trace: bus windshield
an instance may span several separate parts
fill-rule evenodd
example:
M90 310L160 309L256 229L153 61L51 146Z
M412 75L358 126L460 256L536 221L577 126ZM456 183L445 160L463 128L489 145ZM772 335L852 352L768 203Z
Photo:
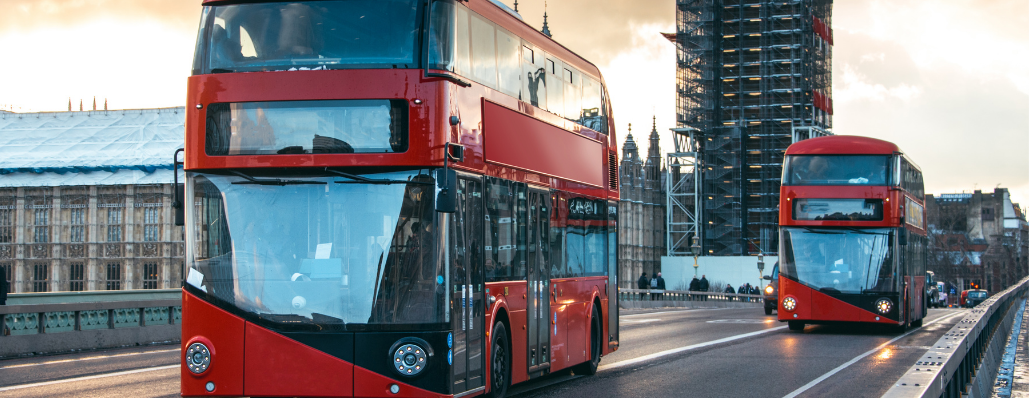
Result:
M792 155L786 157L783 180L785 185L873 185L884 186L888 185L890 156L886 155Z
M301 69L371 68L414 68L417 64L415 52L419 24L417 15L419 2L408 0L338 0L330 1L284 2L214 6L204 12L193 74Z
M871 292L892 292L896 290L897 276L894 268L892 244L893 232L888 228L790 228L786 227L781 229L781 263L784 267L780 270L785 276L825 293L836 293L857 294Z
M192 220L197 232L191 239L186 283L211 297L270 323L285 325L320 325L317 330L343 330L368 329L387 324L442 324L445 320L445 293L442 244L432 198L434 190L432 177L413 171L359 176L355 178L336 177L256 176L241 173L237 176L190 172L189 192L194 204ZM363 177L380 180L373 184L359 179ZM382 179L400 182L387 185Z

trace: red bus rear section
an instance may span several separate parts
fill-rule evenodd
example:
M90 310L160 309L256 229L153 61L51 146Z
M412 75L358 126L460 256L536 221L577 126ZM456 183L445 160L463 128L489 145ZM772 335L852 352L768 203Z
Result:
M781 238L778 319L789 323L791 330L801 330L805 325L845 322L880 323L904 328L911 325L920 326L926 313L925 291L927 238L923 208L923 183L921 170L892 143L867 137L829 136L800 141L786 150L781 192L780 215Z
M510 385L566 369L593 375L602 356L618 349L617 243L618 197L616 142L607 90L598 68L525 24L518 15L495 1L341 0L282 3L205 0L192 77L188 78L184 196L188 259L184 269L181 391L183 396L426 397L502 396Z

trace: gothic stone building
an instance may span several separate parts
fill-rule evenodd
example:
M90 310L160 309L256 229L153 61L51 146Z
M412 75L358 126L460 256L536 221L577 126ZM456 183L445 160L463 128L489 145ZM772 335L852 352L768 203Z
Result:
M72 112L20 113L0 113L0 263L13 293L32 292L175 288L180 286L183 254L183 229L172 225L173 172L171 163L174 150L183 147L184 107L161 109Z
M642 272L647 272L650 279L653 272L660 272L660 261L666 250L665 235L666 200L661 156L659 146L659 136L653 121L653 129L650 134L647 158L642 161L635 141L629 132L622 150L622 158L620 162L619 247L620 275L619 288L637 288L636 282Z

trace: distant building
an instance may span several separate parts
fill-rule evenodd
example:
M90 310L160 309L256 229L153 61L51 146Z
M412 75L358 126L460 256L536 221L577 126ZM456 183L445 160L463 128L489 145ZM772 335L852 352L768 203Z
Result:
M4 266L13 292L31 292L176 288L180 286L184 249L183 228L172 225L173 170L172 157L175 150L183 147L185 111L182 107L159 109L76 112L0 113L0 265Z
M778 212L783 156L787 147L795 141L830 134L833 112L831 86L833 36L831 26L832 0L800 0L788 2L759 2L704 0L677 0L677 33L665 36L677 45L677 127L697 129L698 145L701 252L705 255L732 256L778 253ZM680 244L691 245L687 238ZM679 246L673 251L684 252Z
M989 194L976 189L973 193L943 194L938 196L926 195L925 200L928 228L931 235L931 245L927 268L935 272L937 278L968 289L972 283L993 293L1003 290L1028 274L1028 221L1018 205L1012 202L1007 188L997 188Z
M637 288L636 282L642 272L647 272L650 279L653 272L660 272L661 256L665 255L665 205L666 201L663 177L666 173L662 168L662 157L659 147L659 137L653 118L653 129L650 134L647 158L642 160L632 133L628 133L627 139L623 146L620 164L619 245L620 277L619 288Z

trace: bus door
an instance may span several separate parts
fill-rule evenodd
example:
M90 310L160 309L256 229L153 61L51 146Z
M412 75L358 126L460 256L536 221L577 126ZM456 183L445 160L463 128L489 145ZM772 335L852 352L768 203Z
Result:
M447 242L450 258L451 326L453 333L453 358L448 358L452 365L452 391L456 394L483 387L484 381L485 342L483 252L483 222L484 218L482 184L480 180L459 178L456 208L456 212L450 216L453 221L450 225Z
M527 275L527 347L527 359L528 373L531 378L545 374L550 367L550 335L549 330L551 311L549 290L550 286L550 233L551 197L550 192L531 188L528 199L528 227L529 231Z

